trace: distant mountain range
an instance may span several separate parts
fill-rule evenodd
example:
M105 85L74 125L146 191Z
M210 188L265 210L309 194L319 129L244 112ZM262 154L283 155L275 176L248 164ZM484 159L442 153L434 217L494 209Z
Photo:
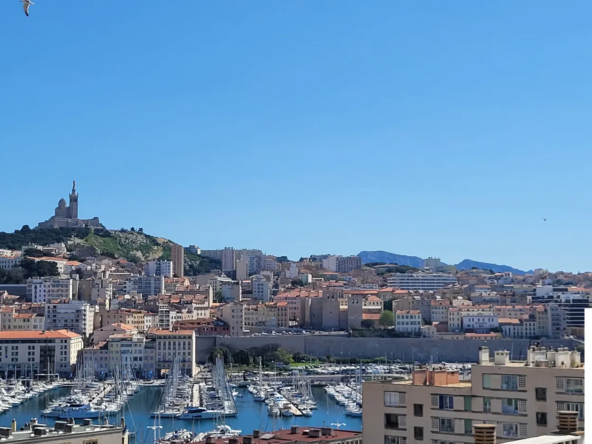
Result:
M410 266L417 268L422 268L424 264L424 259L414 256L401 255L383 251L363 251L358 254L364 264L375 262L379 262ZM514 268L510 266L476 261L470 259L466 259L455 265L458 270L468 270L474 268L489 270L496 272L511 272L517 275L524 275L533 271L525 271Z

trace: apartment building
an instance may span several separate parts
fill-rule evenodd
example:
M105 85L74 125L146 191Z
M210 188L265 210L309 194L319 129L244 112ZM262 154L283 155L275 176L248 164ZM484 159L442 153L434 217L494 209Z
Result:
M278 326L277 315L277 302L271 302L266 304L249 304L243 305L244 313L244 327L260 327L275 328Z
M256 275L251 277L253 292L252 299L265 303L270 301L271 297L271 285L269 281L264 277L260 275Z
M136 376L141 377L155 376L156 372L155 361L154 342L150 348L150 341L147 341L145 337L137 334L113 334L104 341L97 344L91 347L85 348L82 353L84 365L93 369L95 375L99 377L104 377L116 374L122 371L132 371Z
M23 258L20 254L15 254L11 252L7 252L6 254L0 254L0 269L11 269L15 267L19 266Z
M103 314L102 319L102 326L106 326L114 324L124 324L132 326L139 331L145 331L145 312L137 309L121 309L119 310L112 310Z
M166 278L173 278L173 261L157 260L159 261L150 261L144 264L144 272L146 276L162 276Z
M395 273L387 279L388 287L393 287L405 290L437 290L448 286L457 284L457 280L455 276L443 273Z
M36 303L44 303L51 299L73 299L73 283L71 279L63 279L56 277L44 277L42 278L32 278L27 280L27 300Z
M171 244L171 260L173 264L173 272L176 277L184 277L184 249L181 245L175 244Z
M155 370L159 375L171 369L175 358L180 358L179 366L181 373L194 377L197 371L195 351L195 331L191 330L184 330L174 331L153 329L148 332L146 338L155 340L156 359L155 366Z
M229 325L230 329L230 336L242 336L244 333L244 309L243 305L239 303L233 302L234 303L223 304L218 310L218 318L225 322Z
M478 365L472 366L471 381L461 379L458 372L436 367L415 368L411 380L388 382L367 382L363 386L364 399L363 422L364 442L398 444L421 442L434 444L451 443L473 443L474 424L492 424L496 426L498 442L504 442L547 434L558 429L557 411L576 411L583 427L584 423L584 369L578 352L565 349L549 350L533 347L528 350L526 361L510 361L508 351L497 351L491 360L488 347L481 347Z
M418 310L397 310L395 318L395 331L399 333L408 334L414 334L419 335L421 331L422 321L421 312Z
M0 311L0 330L4 331L23 330L45 330L45 317L41 314L30 311L17 310L16 306L3 306Z
M83 349L83 339L79 334L65 330L47 331L28 330L26 331L0 331L0 372L9 377L13 376L18 377L32 374L47 373L55 373L68 377L74 370L78 354Z
M437 299L430 301L430 315L431 315L429 320L432 322L448 322L448 311L451 307L451 302L448 300Z
M45 306L45 330L55 330L64 329L73 331L85 337L89 337L92 333L94 328L94 324L95 306L92 306L84 301L76 301L59 300L55 301L49 301Z
M330 256L326 258L322 261L323 268L330 271L340 273L350 273L355 270L362 268L362 263L360 257L354 255L345 257L340 255L336 256Z

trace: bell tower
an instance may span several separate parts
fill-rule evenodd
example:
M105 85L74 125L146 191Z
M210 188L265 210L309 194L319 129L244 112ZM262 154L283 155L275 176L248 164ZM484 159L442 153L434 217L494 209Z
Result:
M78 219L78 196L76 190L76 183L77 182L73 181L73 186L72 191L69 197L69 218L72 219Z

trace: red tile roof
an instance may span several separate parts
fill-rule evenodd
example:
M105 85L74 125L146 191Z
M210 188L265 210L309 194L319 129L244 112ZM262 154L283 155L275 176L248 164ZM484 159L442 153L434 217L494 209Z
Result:
M79 334L66 330L47 331L31 330L23 330L19 331L0 331L0 340L7 339L53 339L82 338Z

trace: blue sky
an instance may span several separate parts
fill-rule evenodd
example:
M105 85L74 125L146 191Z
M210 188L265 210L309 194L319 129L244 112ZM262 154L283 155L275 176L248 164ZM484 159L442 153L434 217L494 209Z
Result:
M17 0L0 2L0 169L4 186L0 206L0 230L8 231L49 218L60 197L67 197L73 178L78 181L81 217L99 216L109 228L143 227L146 232L204 248L247 247L293 258L322 253L352 254L375 249L422 256L437 255L450 264L468 258L528 268L543 267L575 271L591 270L590 206L592 113L592 3L587 0L564 2L541 0L478 2L470 1L236 0L172 2L149 0L134 3L130 11L114 0L61 1L37 0L27 20Z

